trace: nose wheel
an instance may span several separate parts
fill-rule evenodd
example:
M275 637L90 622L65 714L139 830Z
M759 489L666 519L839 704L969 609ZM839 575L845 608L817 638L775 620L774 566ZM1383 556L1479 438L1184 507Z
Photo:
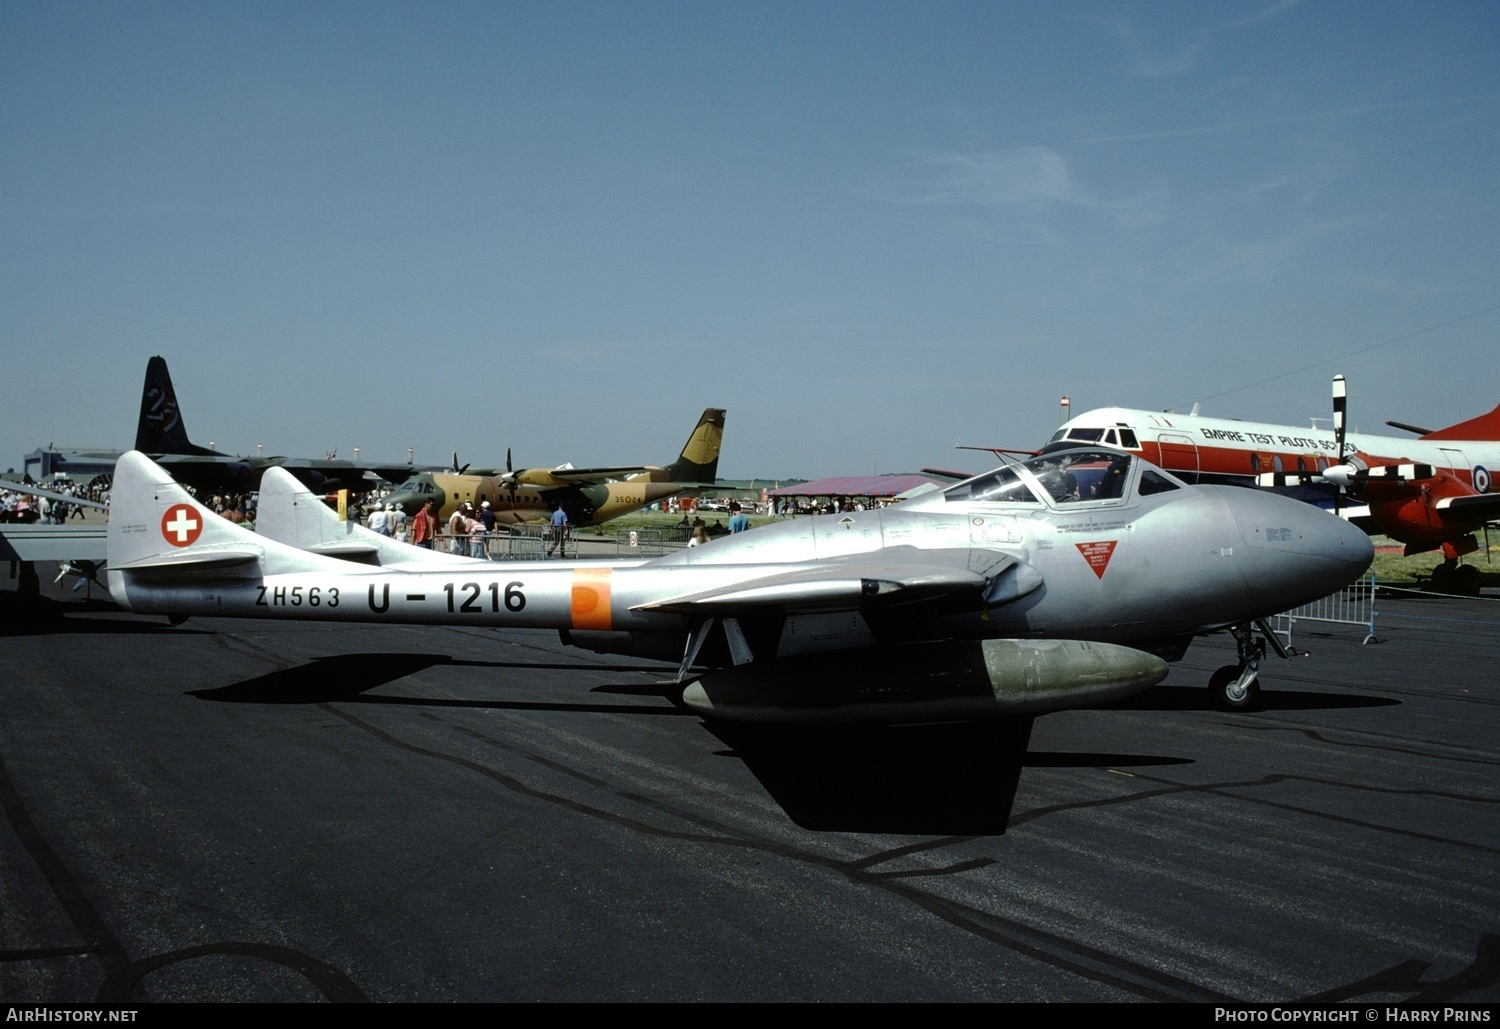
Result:
M1220 710L1231 711L1252 710L1259 698L1258 667L1258 658L1245 666L1227 665L1214 672L1209 681L1214 706Z
M1257 707L1259 695L1258 675L1260 662L1265 656L1269 645L1282 658L1290 657L1289 653L1263 618L1253 623L1246 622L1233 625L1230 630L1235 640L1238 654L1238 664L1225 666L1214 672L1208 681L1214 707L1226 711L1247 711ZM1262 636L1257 639L1252 631L1258 627Z

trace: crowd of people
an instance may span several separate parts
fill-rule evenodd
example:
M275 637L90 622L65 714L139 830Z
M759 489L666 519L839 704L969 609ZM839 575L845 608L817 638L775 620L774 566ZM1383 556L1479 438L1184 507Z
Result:
M397 505L384 499L383 493L372 492L350 507L349 516L358 520L360 512L365 512L364 521L367 528L396 540L431 550L440 550L461 556L491 560L489 543L496 531L497 517L489 501L482 501L477 509L470 501L461 503L444 523L438 520L434 501L428 499L416 514L409 516ZM570 526L563 508L558 504L548 524L548 556L560 549L565 557Z
M439 549L463 556L490 559L489 543L498 521L487 500L476 506L464 502L445 523L440 523L431 500L412 516L387 499L387 492L379 489L351 496L347 509L348 517L385 536L426 549ZM0 522L62 524L70 518L82 519L83 505L0 488ZM698 546L718 536L746 531L751 524L740 502L730 502L728 526L716 518L710 526L688 500L684 502L680 528L691 531L687 546ZM788 498L753 505L755 513L780 517L864 510L867 504L847 498L830 498L824 503L796 505ZM198 498L216 513L234 523L254 527L258 493L225 493ZM562 507L558 504L546 525L547 555L560 551L565 557L572 528ZM108 505L110 493L107 484L88 488L60 483L52 492Z
M58 483L48 488L52 492L58 494L65 499L55 499L7 489L0 489L0 523L13 524L64 524L70 519L84 520L84 505L75 501L88 500L97 503L108 503L109 491L107 487L82 487L69 483Z

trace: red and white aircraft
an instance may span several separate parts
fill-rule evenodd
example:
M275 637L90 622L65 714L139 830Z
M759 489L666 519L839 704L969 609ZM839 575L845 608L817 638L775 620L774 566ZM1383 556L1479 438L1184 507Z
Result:
M1436 587L1462 593L1478 593L1478 569L1457 564L1457 559L1478 549L1477 532L1500 515L1500 493L1492 493L1492 474L1500 469L1500 405L1488 413L1433 432L1393 421L1386 424L1420 434L1414 439L1343 432L1344 379L1334 379L1334 431L1199 416L1116 408L1094 409L1064 422L1048 443L1101 443L1132 451L1191 482L1257 484L1287 489L1298 484L1329 483L1368 507L1368 513L1349 513L1350 519L1405 544L1407 555L1440 549L1446 561L1433 572Z

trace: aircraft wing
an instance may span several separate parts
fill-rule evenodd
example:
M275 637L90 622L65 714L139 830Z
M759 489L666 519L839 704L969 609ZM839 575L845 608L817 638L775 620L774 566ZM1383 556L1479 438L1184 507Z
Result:
M101 525L61 526L39 522L32 524L0 524L0 561L35 562L51 561L64 562L88 561L103 565L106 558L106 528Z
M362 465L361 466L367 478L372 475L391 483L403 483L416 474L425 473L443 473L452 471L447 465L410 464L388 465Z
M991 562L976 568L966 561L971 554L954 555L944 551L920 551L913 548L892 548L887 551L819 562L730 582L720 586L641 605L636 609L672 611L691 615L710 616L773 608L788 610L851 610L872 605L890 606L951 598L971 600L975 606L1002 604L1026 594L1041 584L1041 576L1030 566L1009 555L997 554Z
M1500 519L1500 494L1475 494L1463 496L1452 496L1439 499L1434 506L1439 512L1460 518L1465 521L1488 521Z
M607 466L603 467L583 468L561 467L548 470L548 474L557 479L578 482L604 481L610 479L619 479L629 475L638 474L653 470L644 466Z

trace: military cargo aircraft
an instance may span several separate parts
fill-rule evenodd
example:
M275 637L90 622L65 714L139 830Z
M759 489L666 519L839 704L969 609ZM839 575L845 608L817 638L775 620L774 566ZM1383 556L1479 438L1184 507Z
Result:
M500 524L545 521L559 503L574 526L598 524L668 498L714 484L725 422L724 409L706 408L675 462L664 468L649 466L619 466L576 468L566 465L550 469L497 470L486 474L465 474L466 466L451 473L428 472L412 476L384 498L412 515L429 499L443 521L462 503L471 503L476 509L487 501Z
M1500 409L1436 431L1390 422L1386 423L1419 434L1417 439L1346 433L1346 383L1342 374L1333 380L1334 432L1255 422L1115 408L1094 409L1069 420L1051 437L1054 444L1106 443L1139 453L1189 481L1229 483L1291 489L1312 487L1314 500L1341 507L1341 493L1368 507L1349 516L1371 532L1383 534L1405 544L1407 555L1441 549L1445 561L1434 570L1433 581L1437 588L1475 595L1480 585L1477 568L1458 564L1457 559L1478 549L1476 534L1488 521L1500 518L1500 494L1491 493L1492 470L1500 467Z
M441 569L365 567L256 535L211 514L142 453L128 453L118 462L109 535L108 588L124 609L181 619L197 615L558 629L565 642L594 650L679 659L679 681L704 668L683 692L684 704L708 716L782 722L915 721L1043 713L1112 699L1157 683L1198 633L1228 628L1238 642L1240 662L1220 670L1212 683L1222 704L1242 708L1255 700L1266 617L1335 591L1362 574L1373 554L1364 532L1314 507L1268 492L1188 484L1121 450L1082 447L1017 462L889 509L778 523L646 562L478 563Z

